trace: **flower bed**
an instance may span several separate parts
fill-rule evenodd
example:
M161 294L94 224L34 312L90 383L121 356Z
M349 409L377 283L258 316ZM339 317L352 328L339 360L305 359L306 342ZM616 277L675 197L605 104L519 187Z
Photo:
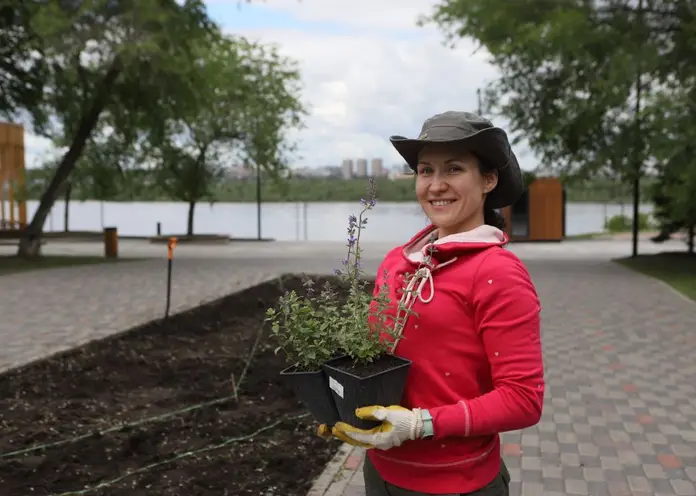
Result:
M287 365L284 355L274 353L275 344L266 324L263 334L259 335L265 312L286 289L302 289L299 277L264 284L172 318L167 322L156 322L46 360L0 375L0 485L2 495L30 495L87 494L116 496L197 495L260 495L304 496L340 444L319 439L314 434L315 424L309 417L295 418L306 413L278 374ZM48 444L42 449L30 449L37 444ZM253 361L247 361L253 348Z

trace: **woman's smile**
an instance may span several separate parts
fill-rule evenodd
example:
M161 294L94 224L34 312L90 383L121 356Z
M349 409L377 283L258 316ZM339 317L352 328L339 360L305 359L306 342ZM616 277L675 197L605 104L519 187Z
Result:
M452 205L456 200L454 199L440 199L436 200L430 200L430 204L437 210L441 210Z

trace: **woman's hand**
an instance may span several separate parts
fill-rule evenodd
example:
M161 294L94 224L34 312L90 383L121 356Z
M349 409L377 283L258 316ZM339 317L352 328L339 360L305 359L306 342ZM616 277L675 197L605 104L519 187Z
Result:
M380 425L368 430L359 429L343 422L336 423L332 430L333 436L351 445L370 449L375 448L383 450L387 450L400 445L405 441L419 439L424 435L423 422L420 409L410 410L396 405L386 407L380 406L370 406L356 409L356 416L365 420L381 421Z

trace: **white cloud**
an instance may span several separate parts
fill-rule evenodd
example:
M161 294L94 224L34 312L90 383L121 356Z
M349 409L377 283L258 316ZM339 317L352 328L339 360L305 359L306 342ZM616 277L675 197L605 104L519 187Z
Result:
M45 162L54 158L60 154L60 150L58 150L54 147L49 139L26 132L25 133L25 164L27 168L39 167L43 165Z
M436 113L448 110L477 111L477 90L496 78L498 71L487 62L487 54L482 51L477 52L473 43L463 40L456 49L444 48L440 33L413 28L410 36L388 30L378 33L371 30L362 35L317 33L305 30L258 30L239 33L261 41L278 43L282 53L299 61L303 77L304 91L303 97L312 112L306 123L307 128L294 136L299 142L299 152L303 165L338 164L344 158L384 158L385 165L402 162L387 139L392 134L416 136L424 119ZM311 17L324 19L311 0L303 0ZM536 164L519 156L525 168L533 168ZM283 0L268 0L269 4L291 5ZM325 9L327 21L334 21L331 10ZM337 5L342 3L324 0L326 4Z

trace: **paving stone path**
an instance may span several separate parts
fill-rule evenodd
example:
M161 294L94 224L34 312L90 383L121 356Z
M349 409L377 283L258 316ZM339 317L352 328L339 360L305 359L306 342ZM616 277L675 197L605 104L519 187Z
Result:
M547 388L543 418L535 428L503 434L503 454L512 476L511 496L550 496L573 495L608 496L696 496L696 304L687 301L662 284L612 263L599 260L553 261L529 260L527 264L541 297L543 308L543 335ZM346 445L318 481L309 496L365 496L361 469L364 452Z
M41 270L2 276L0 282L0 371L32 361L124 330L163 317L165 309L166 281L166 259ZM279 276L277 268L235 263L231 260L190 259L177 261L173 271L171 313L180 311Z

